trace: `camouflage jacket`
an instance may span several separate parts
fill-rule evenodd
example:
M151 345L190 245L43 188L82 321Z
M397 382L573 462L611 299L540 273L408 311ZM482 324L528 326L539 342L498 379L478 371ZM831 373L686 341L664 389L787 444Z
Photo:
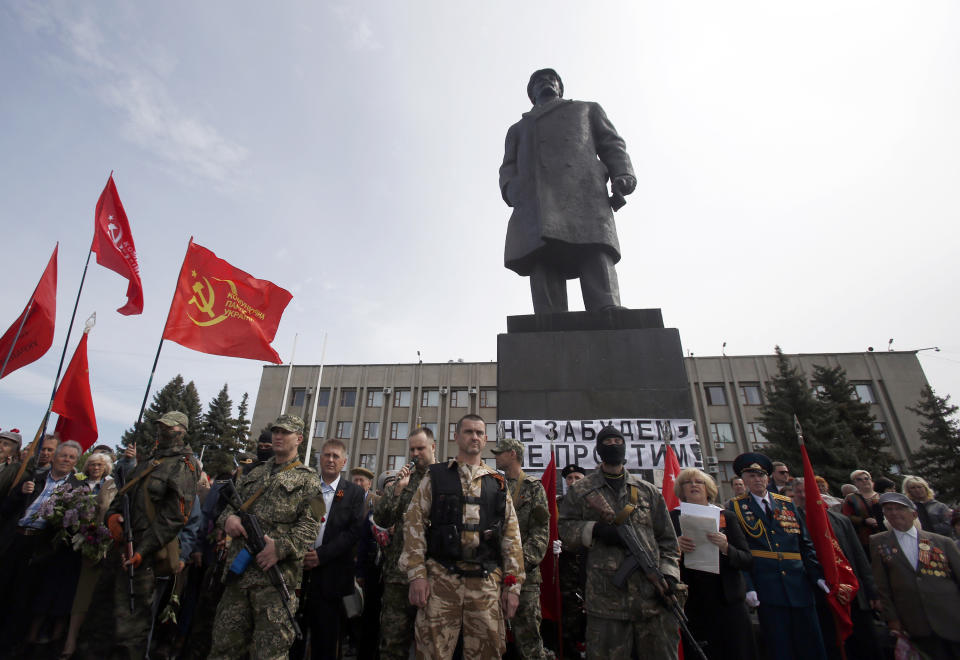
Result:
M240 499L245 502L263 487L263 491L247 511L256 516L265 534L275 541L280 570L291 592L299 585L302 577L302 563L305 553L315 543L319 530L319 523L313 508L313 500L320 497L320 480L314 470L301 464L295 468L280 472L287 463L277 466L273 457L242 477L237 486ZM241 577L240 587L246 587L270 585L268 577L252 560ZM244 545L242 539L232 539L226 563L227 570ZM228 504L217 520L217 527L222 530L226 519L237 511L232 504Z
M524 568L526 576L524 587L534 587L541 583L539 565L543 559L549 543L549 526L550 516L545 491L539 480L521 473L522 479L507 479L507 486L514 504L523 548Z
M432 571L446 571L440 564L431 559L426 559L426 529L429 524L433 492L430 478L428 473L422 480L404 516L403 527L404 546L399 562L399 568L406 573L408 581L428 576L428 565ZM519 594L525 575L523 567L523 551L516 514L509 491L507 493L503 532L501 540L501 569L495 572L499 580L505 575L516 576L516 583L508 587L509 591ZM452 458L447 465L457 465L464 496L479 497L481 493L482 476L492 474L503 480L502 476L484 463L474 466L459 464ZM479 547L479 531L462 531L461 546L466 549ZM479 521L479 504L467 504L464 508L464 523L478 525Z
M401 570L398 564L403 548L403 521L404 515L427 470L419 467L411 474L409 481L399 493L395 493L392 485L386 489L382 497L377 500L374 509L373 522L381 528L392 529L389 545L384 549L381 567L384 582L389 583L407 584L407 577L406 572Z
M134 479L138 479L125 494L129 496L131 523L134 541L134 552L139 553L145 560L173 540L187 523L196 495L199 476L199 465L190 448L182 445L159 449L152 458L139 464L126 475L126 483L132 483ZM123 512L123 497L115 497L108 508L106 517ZM152 522L147 514L146 501L147 496L152 501L155 517ZM138 478L149 470L149 474L142 478Z
M584 608L588 614L605 618L625 620L646 618L663 612L654 588L647 580L641 570L634 571L625 589L619 589L611 582L614 575L626 556L626 549L619 545L611 545L593 539L593 527L601 518L600 513L588 504L585 497L597 489L618 514L629 502L629 491L634 486L638 493L637 507L624 524L632 524L640 540L657 563L662 573L679 581L679 550L674 529L662 496L655 486L627 472L624 487L618 492L608 485L602 471L598 469L571 487L559 506L559 531L565 550L575 551L587 547L586 580Z

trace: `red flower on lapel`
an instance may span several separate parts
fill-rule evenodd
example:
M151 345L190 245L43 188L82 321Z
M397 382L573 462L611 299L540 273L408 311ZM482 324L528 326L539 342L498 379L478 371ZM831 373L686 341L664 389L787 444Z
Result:
M514 585L518 583L517 577L511 574L507 574L503 579L503 584L506 586L510 586Z

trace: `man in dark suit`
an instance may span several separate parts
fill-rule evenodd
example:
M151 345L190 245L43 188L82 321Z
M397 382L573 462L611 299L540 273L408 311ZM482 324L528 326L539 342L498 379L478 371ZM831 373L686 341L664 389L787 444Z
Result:
M883 655L877 638L873 615L873 609L880 609L880 602L869 560L864 552L852 523L847 516L828 508L827 513L829 523L844 556L850 565L859 583L858 592L850 607L853 631L844 644L845 657L854 660L875 660ZM821 627L828 654L831 658L841 658L840 647L835 643L836 632L828 602L818 594L817 602ZM793 500L805 526L806 504L803 476L794 479Z
M916 506L907 496L891 492L879 496L885 522L893 529L870 536L870 546L874 577L882 599L882 614L893 634L907 634L912 644L935 660L960 657L960 553L954 541L946 537L917 529L913 524L917 516Z
M754 560L747 577L747 604L759 607L759 619L768 656L777 660L808 659L827 659L817 616L813 588L828 591L813 545L805 528L800 521L790 498L767 491L767 483L774 466L768 457L759 453L745 453L734 460L734 472L743 479L749 491L734 500L731 507L747 539L747 543Z
M322 446L319 464L322 483L321 497L315 501L314 512L320 521L320 530L313 549L309 550L304 557L305 576L304 581L306 619L311 631L313 659L334 660L340 657L340 646L344 628L343 597L354 592L355 556L364 518L364 490L341 476L347 457L347 447L338 439L329 439Z

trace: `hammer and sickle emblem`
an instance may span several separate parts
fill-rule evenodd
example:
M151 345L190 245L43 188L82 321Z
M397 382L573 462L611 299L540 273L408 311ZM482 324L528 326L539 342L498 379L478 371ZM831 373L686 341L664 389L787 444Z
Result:
M215 293L212 286L207 278L202 277L206 285L207 297L204 296L204 286L199 282L195 282L192 287L195 294L188 302L188 304L195 304L201 312L206 312L211 319L215 318L213 307L216 300Z

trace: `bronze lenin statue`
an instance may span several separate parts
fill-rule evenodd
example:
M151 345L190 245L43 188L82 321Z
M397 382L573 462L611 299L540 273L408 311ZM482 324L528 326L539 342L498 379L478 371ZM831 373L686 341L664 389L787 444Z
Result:
M507 131L504 159L498 174L502 198L513 210L508 225L505 249L505 267L529 277L535 314L568 311L566 279L579 278L586 311L599 311L621 307L615 265L621 258L613 212L625 203L624 196L634 192L636 180L626 146L599 104L564 99L561 77L552 69L541 69L531 76L526 93L535 106ZM608 196L607 181L611 181L612 196Z

